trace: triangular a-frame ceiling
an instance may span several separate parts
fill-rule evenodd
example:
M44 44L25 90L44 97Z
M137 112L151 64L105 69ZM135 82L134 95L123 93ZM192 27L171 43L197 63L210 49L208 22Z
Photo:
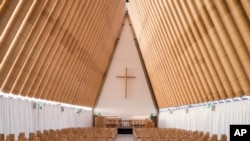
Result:
M5 93L24 96L84 106L93 107L98 94L113 51L116 44L126 11L124 0L109 0L105 1L89 0L47 0L32 1L0 0L0 90ZM249 1L245 0L240 1L236 0L220 1L195 0L185 1L180 0L156 1L130 0L128 12L135 32L137 42L141 52L157 103L159 108L179 106L250 95L250 22Z

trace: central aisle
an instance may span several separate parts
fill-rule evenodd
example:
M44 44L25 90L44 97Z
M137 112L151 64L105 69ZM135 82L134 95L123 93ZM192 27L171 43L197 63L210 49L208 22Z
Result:
M118 134L116 140L117 141L133 141L133 135L131 134Z

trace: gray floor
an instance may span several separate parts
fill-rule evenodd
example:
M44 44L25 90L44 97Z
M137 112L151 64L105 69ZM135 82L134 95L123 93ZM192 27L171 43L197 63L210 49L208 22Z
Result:
M116 140L117 141L133 141L133 135L129 134L118 134Z

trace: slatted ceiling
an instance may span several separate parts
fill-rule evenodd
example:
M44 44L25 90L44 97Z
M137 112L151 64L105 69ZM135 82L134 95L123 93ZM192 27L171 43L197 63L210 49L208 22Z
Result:
M39 66L41 65L41 61L38 61L38 59L41 59L42 50L46 49L48 48L44 47L44 43L47 41L46 37L49 36L49 32L52 28L51 24L49 23L50 24L45 24L41 27L41 31L39 32L38 37L35 41L30 52L29 53L27 62L24 67L28 70L27 75L23 83L24 83L21 89L20 88L20 93L26 94L26 96L31 97L32 97L32 94L28 92L30 88L33 88L32 85L33 80L38 72ZM44 17L45 21L43 22L48 23L50 16L51 18L52 12L53 10L54 12L54 6L57 5L57 1L53 1L55 2L50 2L48 3L46 8L41 12L41 16ZM52 6L49 6L50 5Z
M111 54L123 20L125 12L125 2L116 0L112 1L84 1L80 0L72 1L62 0L64 1L29 1L29 4L24 5L22 2L16 3L4 1L1 5L1 16L6 20L1 20L1 74L0 72L1 91L37 98L74 104L92 107L94 103L110 58ZM21 7L26 9L16 14L14 10ZM7 55L11 56L11 58L7 58L2 62L2 58ZM11 28L12 26L16 28L3 32L5 28ZM12 25L6 25L12 21ZM12 6L12 10L7 9ZM14 41L14 36L18 37ZM8 4L8 7L2 7ZM27 21L23 20L27 17ZM20 34L16 34L19 30ZM21 28L21 23L24 26ZM15 24L13 21L17 21Z
M204 65L204 61L199 61L202 60L203 60L203 58L200 51L199 46L197 43L197 40L200 40L200 37L197 32L195 23L193 24L192 25L191 16L188 9L185 7L183 7L183 13L188 13L183 15L184 20L189 23L189 27L185 27L187 33L192 33L188 35L190 42L189 46L193 46L193 50L192 47L190 52L192 63L192 64L196 66L196 70L200 78L200 80L198 80L198 83L201 83L200 88L201 92L199 93L206 93L202 95L203 99L203 101L207 101L207 100L211 101L212 100L217 100L213 98L211 94L211 90L208 86L208 84L206 80L210 78L205 78L204 74L206 73L207 69L205 63ZM201 56L200 57L200 58L197 57ZM191 29L190 27L191 24ZM181 5L183 5L182 3ZM205 69L202 69L203 68Z
M30 84L27 92L29 97L33 97L35 93L35 91L39 83L39 81L42 75L41 74L44 70L46 68L42 68L43 63L46 58L48 53L51 51L49 47L48 49L47 46L50 46L53 38L48 38L51 36L49 36L52 30L52 26L55 24L55 20L49 22L51 22L51 28L47 27L48 32L49 32L46 38L46 42L44 42L38 54L35 59L35 63L33 64L32 69L33 70L35 74L32 78L30 74L27 81L31 82L31 84ZM59 10L53 10L50 17L47 20L51 19L52 15L56 14L54 18L53 16L53 19L56 19L57 15L59 15L58 13L62 11L63 7L59 8L57 9ZM60 6L59 2L54 5L55 6ZM65 6L65 2L63 3L60 4ZM57 7L53 7L53 9L55 8Z
M174 72L173 70L175 69L173 65L173 67L168 66L170 67L165 68L161 67L162 72L158 72L161 73L166 71L169 73L167 73L168 75L164 77L170 79L174 80L170 83L171 87L175 87L172 91L171 94L172 92L175 96L176 95L180 89L176 88L177 87L179 86L177 85L176 84L176 78L173 78L171 74L171 73L175 73ZM165 57L164 54L166 53L167 55L171 55L173 56L172 52L168 50L165 50L159 49L158 54L160 54L161 58L163 58L165 59L161 59L160 61L164 60L169 62L172 66L173 62L174 61L168 58L165 58ZM168 42L163 42L161 43L157 41L155 42L157 42L159 46L167 46L165 45L170 43L170 42L166 40ZM166 35L166 33L162 33L162 34L158 34L159 41L160 40L164 39L164 35L161 35L164 34ZM149 3L149 7L150 5L152 9L157 13L156 9L155 9L154 5L153 5ZM159 25L155 27L157 28L154 30L159 31L160 29L158 28L161 28L160 22L159 21ZM180 102L184 99L180 98L174 97L175 100L179 102L180 100ZM153 16L153 20L159 20L159 18L155 16L155 19ZM166 83L164 79L163 82L164 83ZM158 64L161 65L162 65L162 63ZM154 33L155 35L155 32Z
M34 42L34 38L32 39L29 37L36 37L35 34L30 34L31 33L33 33L32 30L36 29L40 29L39 28L38 26L34 27L34 25L30 31L29 30L31 29L26 27L25 29L28 30L30 32L30 33L28 34L25 31L26 35L23 35L23 37L27 37L25 43L21 44L17 44L21 46L23 46L22 47L15 61L15 65L12 66L12 70L20 71L20 69L14 67L17 66L18 66L23 69L22 70L26 71L28 70L24 69L24 64L25 60L27 57L32 46L31 46ZM19 79L17 78L21 78L22 75L20 75L17 73L12 73L11 75L18 81L15 81L14 85L11 92L15 93L19 91L21 88L22 84L24 80L25 79ZM39 14L38 12L34 12L36 11L40 11L41 13L42 8L44 1L43 3L37 4L35 6L34 11L31 12ZM25 25L28 25L30 27L31 22L28 22L30 23ZM33 22L35 22L34 19ZM10 72L11 74L11 71Z
M182 99L183 103L186 103L187 105L187 101L192 101L187 93L191 93L185 88L187 87L184 82L187 80L183 77L187 76L186 75L183 70L183 67L179 67L175 64L181 64L181 66L184 66L183 61L177 58L181 55L181 49L173 48L168 48L167 51L170 56L172 56L173 59L170 59L169 62L171 62L172 67L173 65L172 72L175 74L173 75L178 77L171 78L175 80L174 84L172 84L177 86L176 89L177 89L176 93L183 93L184 95L183 97L179 97ZM168 26L165 34L166 34L168 39L170 39L171 40L167 40L167 44L173 46L175 46L172 40L176 40L175 33L174 34L172 30ZM168 23L169 24L169 19L167 18L163 19L165 20L167 24L163 25L163 26L167 26ZM182 77L183 79L181 82L180 77ZM172 39L168 37L173 37L173 39Z
M135 19L136 21L135 23L134 21L133 28L138 30L138 33L142 33L142 26L141 26L138 24L137 23L138 21L139 23L142 18L140 17L143 15L139 14L139 12L135 12L133 13L135 17L136 15L137 19ZM132 6L136 5L134 4L135 5L131 4L129 6L130 9L136 10L138 10L132 7ZM137 35L137 32L135 32L136 37L138 38L144 35L145 34L139 35ZM143 48L142 50L141 48L141 52L144 52ZM132 3L133 3L133 1L129 2Z
M181 54L181 58L182 57L180 61L178 62L182 65L180 66L185 66L183 67L182 67L181 71L183 72L179 74L184 74L184 77L186 78L182 80L184 80L185 88L187 88L187 92L190 93L195 94L195 92L192 87L191 88L189 84L188 86L187 80L191 78L189 78L185 77L185 76L189 76L193 74L192 73L188 64L188 63L185 62L185 52L184 54L182 48L178 48L178 52L181 52L178 54ZM190 98L190 101L194 102L198 102L196 96L192 96L192 98ZM176 42L176 41L178 37L174 36L176 35L174 34L171 35L174 37L175 42L178 43L178 41ZM172 25L171 25L172 27L171 28L174 26ZM192 82L194 82L193 80Z
M242 38L244 41L244 42L249 49L250 45L250 40L249 42L250 35L249 20L249 16L247 19L247 11L249 12L249 9L247 10L244 10L244 6L243 4L246 3L248 5L247 3L242 1L242 4L238 2L239 1L233 0L227 1L228 3L229 11L230 9L232 16L235 20L235 24L237 25L239 31L242 36Z
M195 62L194 62L194 65L197 62L197 59L195 57L193 57ZM186 66L186 68L189 68L189 65L188 64L184 64ZM190 75L191 74L192 75L192 72L191 71L188 71ZM182 49L179 50L177 51L180 51L181 53ZM199 96L196 96L196 97L199 97ZM197 99L196 102L198 102ZM201 101L201 99L199 101ZM183 64L182 65L183 65Z
M214 33L214 42L216 43L216 47L219 47L219 45L221 49L217 48L219 49L216 48L218 52L218 54L220 58L224 57L222 60L221 58L222 62L222 66L223 64L225 68L224 71L228 71L227 70L228 67L226 66L230 65L227 57L225 54L225 51L222 47L222 45L220 41L216 39L220 37L217 36L219 36L217 32L215 35ZM234 90L237 89L239 89L239 86L238 85L234 85L235 86L231 86ZM231 79L235 79L235 75L232 73L231 72L231 77L227 79L233 78ZM210 11L212 10L208 10L209 13L211 13ZM218 22L219 22L218 18L217 21ZM214 19L213 17L212 20ZM217 25L216 23L215 26ZM232 85L234 84L230 84Z
M90 56L93 56L96 51L97 53L98 48L94 49L96 50L90 50L88 58L85 59L87 59L86 62L90 62L88 67L90 67L91 71L96 70L94 71L99 71L100 73L100 68L99 70L95 60ZM99 28L98 24L97 27L95 27L93 26L90 31L91 32L95 33L95 35L92 35L96 37L91 39L95 40L95 42L91 42L91 43L95 43L96 44L98 41L99 43L98 38L98 29L100 32ZM93 73L89 72L85 72L85 75L89 75L90 76L87 81L90 82L92 81L91 78L96 78L96 77ZM98 14L94 13L95 16L96 14L97 18L92 18L96 21L91 22L93 23L98 21L95 20L102 18L97 15L100 15L100 12L103 13L102 8L98 8L102 10L98 11ZM96 46L97 45L90 44L91 45L87 45L90 46L92 49L92 46ZM99 58L99 55L95 55L98 56ZM84 89L86 88L85 86ZM92 15L91 17L93 17ZM98 44L97 46L99 46ZM89 97L88 95L87 97ZM76 98L75 100L77 100ZM87 101L86 99L85 101Z
M222 43L225 42L224 44L228 46L225 49L228 53L230 55L229 59L233 60L230 58L234 57L233 61L231 61L235 71L238 71L236 72L235 72L237 76L236 81L237 81L243 78L239 75L243 75L243 77L247 82L247 84L249 80L246 78L244 73L246 72L247 74L245 75L249 76L249 69L248 71L249 63L249 52L247 52L247 50L244 44L240 38L241 38L241 36L237 30L237 28L233 21L228 18L228 20L223 16L232 18L230 14L223 13L221 12L225 10L226 9L222 10L218 9L219 14L223 15L222 20L223 23L217 19L215 26L216 29L219 29L218 23L219 24L224 24L225 26L225 28L219 28L222 29L223 30L218 30L219 37L220 36L224 35L226 37L222 38ZM244 93L249 93L249 87L248 90L244 89L243 88ZM243 66L243 72L240 72L241 67L241 63ZM238 95L242 92L240 91L235 93ZM230 47L230 42L231 40L233 44ZM226 8L226 5L224 4L221 5L222 6L224 5L224 8ZM231 51L227 49L233 48L232 51ZM219 5L215 3L215 5L219 6ZM245 62L245 60L248 60L248 62ZM238 61L237 58L241 59ZM240 62L238 63L234 63L236 62ZM241 87L243 86L241 83ZM205 4L208 5L209 3ZM214 20L216 19L211 19ZM228 22L230 23L225 23ZM235 37L238 36L240 37Z
M204 45L201 41L201 44L200 42L201 46L205 46ZM216 90L215 88L214 90ZM199 33L198 32L198 34L199 34ZM199 43L198 44L199 46ZM205 57L205 59L206 59L206 58ZM205 65L205 67L206 67L206 66ZM209 74L208 73L208 75L209 75ZM209 76L208 77L209 79ZM210 87L211 87L211 86L210 85ZM216 94L216 91L215 92ZM215 96L216 98L216 95Z
M54 99L57 101L61 101L62 100L67 101L67 98L66 100L67 97L64 97L62 94L58 93L60 96L60 98L56 99L58 98ZM79 74L79 72L75 74L78 74L74 77L78 77L74 80L77 80L77 78L81 78L83 76ZM86 8L84 9L88 9L90 3L88 2L87 1ZM82 55L81 54L80 52L76 58L78 58L78 56ZM80 63L78 59L76 61L80 64L81 64L81 61ZM87 14L85 12L89 10L87 10L83 13L81 14ZM84 32L82 32L80 37L82 37L82 36ZM78 29L78 31L81 31L82 30L83 31L82 27L81 30ZM72 92L69 93L73 93L73 89ZM84 20L87 18L82 19ZM78 21L81 22L83 21ZM79 65L79 67L80 66L82 65ZM75 72L70 72L73 73ZM84 66L83 64L82 66ZM74 86L76 86L75 84ZM82 50L81 51L82 53Z
M14 12L15 8L17 5L19 1L9 1L5 0L1 5L0 10L0 15L1 19L0 24L0 36L4 35L3 34L4 29L6 29L6 26L10 19L13 12ZM5 55L0 55L1 56L1 60L0 60L2 63L3 56ZM7 47L6 50L8 49Z
M242 5L244 9L244 11L247 15L249 20L250 18L250 6L248 2L248 0L241 0Z
M191 104L229 98L236 96L249 95L250 84L249 75L250 60L249 49L249 20L248 11L245 7L250 4L244 0L240 1L235 0L221 1L198 0L184 1L179 0L175 1L168 0L164 1L146 1L130 0L129 13L142 54L146 67L148 71L157 102L160 108Z
M6 57L7 55L10 56L11 59L5 58L9 60L7 61L6 62L1 64L3 66L0 66L7 69L1 70L1 72L6 71L1 76L1 80L8 75L11 75L12 78L15 79L15 75L17 75L17 73L7 74L11 72L8 72L8 69L12 68L9 65L10 64L11 64L15 61L15 57L12 57L17 55L19 50L20 50L20 45L22 45L24 38L26 35L27 34L22 34L22 32L18 32L20 33L14 38L18 38L9 46L9 54L5 55L2 55ZM31 29L27 26L23 26L22 31L27 28L27 30ZM8 90L9 92L10 87L7 87L5 84L5 86L1 86ZM5 47L4 43L6 42L1 42L1 46L2 44L4 49ZM4 81L0 81L0 84L3 85L3 83ZM2 41L4 41L5 40L3 36ZM9 67L5 67L4 65L8 65ZM23 11L26 13L27 11L28 10ZM12 71L16 71L18 70L14 70L12 69ZM5 81L5 83L8 83L8 80L7 82ZM14 30L16 31L19 29ZM28 6L30 4L29 2ZM18 68L20 68L19 66Z
M230 94L229 93L231 92L225 92L226 85L227 86L229 86L229 84L227 80L223 81L225 82L224 85L222 80L227 76L223 73L216 73L216 71L218 71L220 72L222 68L221 66L221 62L219 61L215 61L215 60L219 59L216 53L216 51L213 47L213 44L211 38L209 38L208 34L208 30L205 28L212 26L212 22L206 10L206 9L201 7L199 14L200 12L201 14L201 19L197 19L200 21L204 20L203 21L205 22L196 22L198 23L203 24L199 30L200 30L202 35L204 38L204 43L207 47L207 54L210 54L210 59L208 55L204 58L207 60L208 67L218 90L219 94L221 98L226 98L226 93ZM197 3L197 7L199 11L198 5ZM231 89L227 89L227 91L229 90ZM198 25L199 28L199 24ZM221 76L218 76L219 75ZM218 79L219 78L221 79Z
M212 96L216 99L220 99L219 95L218 95L219 93L214 82L213 78L212 78L213 76L209 74L209 70L210 65L212 64L210 59L208 55L207 54L207 50L208 49L200 47L200 51L202 54L201 58L203 55L204 57L204 58L199 59L203 66L202 67L204 74L206 78L207 82L211 89L210 90L212 94L210 95ZM190 7L190 11L192 12L194 20L197 23L196 26L195 32L194 32L197 39L197 45L199 46L205 46L205 43L201 40L200 39L202 38L202 34L207 31L204 31L203 28L204 30L204 25L201 24L204 24L200 22L201 19L196 8L190 3L188 1L188 3ZM205 62L206 60L208 65L205 64ZM199 31L198 30L202 30L200 31L202 32L200 34ZM218 76L214 77L216 79L217 77ZM210 69L214 69L212 68L210 68ZM207 34L206 32L205 34Z
M185 65L184 69L187 70L188 70L186 74L186 75L191 76L192 82L193 83L195 83L193 75L193 73L190 68L189 66L191 66L187 63L189 62L184 62L185 64ZM188 52L186 52L182 53L186 55L183 57L185 61L187 54L188 56ZM185 48L181 48L181 53L184 49L185 51ZM200 100L202 99L198 98L199 100L200 103L202 101ZM194 101L198 102L197 99ZM190 60L188 61L192 63L192 61L191 62ZM198 93L200 92L195 92L197 93ZM188 77L187 79L189 79ZM192 91L194 92L196 91ZM195 97L197 97L196 95ZM201 96L197 96L199 97ZM183 46L183 43L182 44Z
M171 49L171 47L168 52L170 52L170 56L172 53L174 56L174 61L175 63L174 63L173 63L175 67L176 68L172 71L175 73L174 76L181 76L180 74L181 74L185 73L184 69L185 68L180 66L184 66L186 65L184 61L183 63L184 60L177 60L176 56L180 56L178 55L182 54L182 49L180 48L176 50L175 48ZM177 88L178 89L182 90L181 93L191 93L191 92L186 90L185 88L188 86L184 85L183 85L182 81L178 80L176 81L180 84L179 85L181 84L181 87ZM169 38L171 36L175 39L172 39L176 41L175 33L173 34L171 30L172 27L167 27L168 31L171 31L167 33ZM182 100L186 102L184 103L188 103L184 100L193 101L189 96L186 97ZM171 40L171 38L169 42L173 47L173 44ZM182 72L183 73L176 74L177 71L178 73L178 70ZM183 79L183 80L184 84L188 84L184 81L187 79ZM176 66L175 62L176 63L178 64L182 64ZM167 20L168 25L169 24L169 20ZM186 68L189 68L187 65ZM168 26L172 26L171 24ZM197 99L196 102L198 102ZM169 61L172 62L173 62L173 61ZM181 77L183 78L183 76ZM179 77L175 77L177 78ZM175 83L174 85L176 85ZM180 93L179 91L178 93Z
M120 4L116 7L114 4L115 12L115 13L110 12L110 16L114 14L116 15L114 16L112 16L112 21L111 19L110 28L111 26L114 30L113 31L120 30L119 28L121 27L117 25L123 24L122 23L124 18L123 16L120 16L120 14L124 9L124 7L125 3L118 3ZM113 35L114 40L116 40L116 37L120 35L118 34L121 32L113 32L112 31ZM106 33L110 35L110 31L109 31ZM120 22L119 23L119 24L116 23Z
M54 95L50 95L47 97L50 98L49 96L53 96ZM51 52L50 50L49 52ZM51 49L51 48L50 47L50 49ZM47 58L47 57L46 56L46 58ZM46 64L45 65L46 67ZM41 72L41 71L40 70L40 72ZM39 79L38 78L38 80L39 80Z
M72 81L73 76L77 76L75 75L70 75L73 74L78 74L73 71L78 69L76 67L75 65L76 59L75 59L79 54L77 52L74 51L73 53L76 53L75 57L73 57L69 56L71 54L72 54L72 51L69 51L75 49L76 49L77 45L73 43L75 42L76 44L78 41L78 39L74 39L77 37L70 38L72 39L68 38L70 39L66 42L70 44L68 45L64 45L68 47L67 51L70 53L68 55L70 58L64 60L63 62L67 65L66 68L70 68L66 71L61 71L65 74L61 74L65 77L65 79L69 81L63 83L60 88L55 88L55 90L59 90L59 91L54 93L62 95L60 94L62 93L68 93L68 91L71 91L71 98L73 95L72 90L74 86L71 85L76 81ZM78 36L79 36L79 31L80 31L77 25L72 26L70 27L75 27L72 33L70 31L70 35L71 34ZM78 20L75 18L72 21L72 23L76 23L73 21L77 21L77 24L82 22L81 19L78 19ZM79 13L75 17L84 17L78 15ZM67 87L65 86L67 86L72 89L66 89ZM77 8L80 9L82 9L82 7ZM77 32L78 32L78 34L74 33ZM53 96L56 98L56 95ZM67 62L68 60L70 62ZM58 81L61 82L63 81ZM81 14L83 14L82 12ZM65 60L66 62L64 62ZM52 96L51 94L50 96ZM70 99L69 100L70 102Z
M61 96L52 95L50 96L54 96L54 98L60 97L60 101L62 99L64 94L63 93L65 92L62 92L62 94L58 92L56 93ZM53 91L54 90L59 90L59 88L54 87ZM80 20L79 22L81 22ZM62 70L61 72L63 72ZM63 62L63 61L62 60L62 62ZM66 64L67 64L67 63L66 62ZM60 82L60 81L59 80L59 82ZM69 82L70 82L70 81L69 80ZM64 98L65 98L65 97L64 96ZM59 98L58 99L59 101Z
M241 13L242 12L243 8L238 5L237 6L238 8L233 9L232 13L233 17L235 20L236 26L235 24L235 30L231 30L234 29L234 28L228 28L228 32L230 32L233 34L230 34L232 40L234 45L238 48L240 48L241 49L237 49L237 53L240 54L239 59L242 61L244 69L247 70L247 75L249 75L250 70L249 62L245 62L248 61L249 61L249 57L247 53L244 52L250 51L250 40L249 42L250 34L249 19L247 19L245 13ZM241 35L243 36L238 36L238 38L236 38L237 35ZM240 32L236 31L237 29L237 27ZM248 49L249 50L245 49L245 45ZM237 13L238 14L235 14L233 13ZM233 5L230 6L233 7ZM240 12L238 12L239 10ZM238 16L240 17L237 17ZM232 31L229 31L230 30Z

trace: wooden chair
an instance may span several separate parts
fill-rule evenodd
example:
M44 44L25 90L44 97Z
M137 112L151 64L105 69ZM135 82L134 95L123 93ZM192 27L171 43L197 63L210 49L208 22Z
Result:
M20 132L18 136L18 141L26 141L27 139L26 140L25 133L24 132Z
M84 141L96 141L96 139L91 137L87 137L89 138L85 138Z
M100 138L100 137L95 140L97 141L109 141L109 139L104 137L105 138Z
M221 141L227 141L227 137L226 134L222 134L220 140Z
M43 134L47 135L45 136L49 135L49 131L47 130L43 130Z
M218 135L214 134L210 137L209 138L207 141L217 141L217 136Z
M39 130L37 130L36 133L36 137L37 137L41 138L42 134L43 133Z
M58 141L67 141L67 139L65 138L59 138Z
M5 139L5 135L4 134L0 134L0 141L6 140Z
M38 138L40 138L40 141L46 141L46 136L44 135L42 135Z
M8 136L7 134L6 140L9 141L15 141L15 135L13 134L9 134Z
M36 137L35 133L31 132L30 134L29 132L29 140L37 139L36 138Z
M209 133L204 133L200 139L198 140L201 141L207 141L209 138Z
M151 139L146 137L142 137L141 139L140 137L140 141L151 141Z

